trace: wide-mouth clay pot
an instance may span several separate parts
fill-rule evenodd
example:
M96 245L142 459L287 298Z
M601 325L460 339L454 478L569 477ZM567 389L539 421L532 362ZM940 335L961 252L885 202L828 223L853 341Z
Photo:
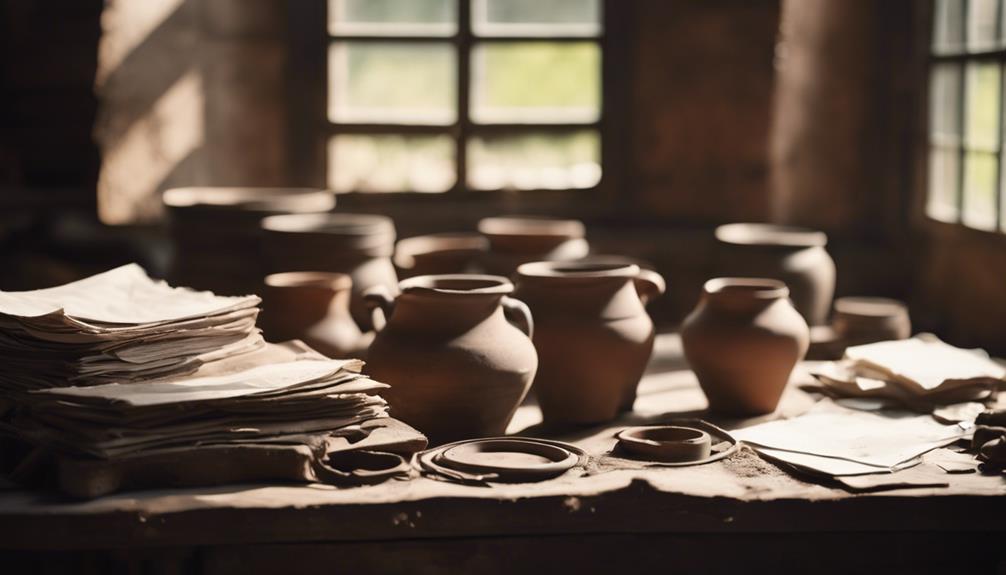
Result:
M806 354L809 343L809 328L788 298L789 290L782 281L759 278L716 278L706 282L702 296L696 308L684 321L681 334L685 356L696 375L713 411L740 416L767 414L775 410L796 364Z
M876 341L906 339L911 336L911 324L907 307L904 303L893 299L877 297L843 297L835 300L832 324L834 330L839 337L858 343L865 343L869 340Z
M363 335L350 314L349 306L352 281L349 275L340 273L318 272L287 272L268 275L264 278L263 307L260 323L267 340L277 342L298 339L326 356L336 358L360 357L369 343L369 337Z
M400 240L395 249L394 263L404 276L464 273L470 272L479 258L488 248L488 240L479 234L469 233L445 233L413 237Z
M309 246L326 245L336 249L340 248L365 251L370 255L382 257L391 257L394 248L395 230L393 221L386 216L366 214L350 214L331 213L327 214L303 214L274 216L262 219L262 227L266 234L267 242L281 242L295 249L298 245Z
M584 237L585 231L583 223L576 220L570 220L524 217L493 217L481 220L478 226L479 232L485 236L489 243L489 250L481 259L482 266L487 272L502 275L511 275L521 264L537 261L567 261L579 259L589 255L589 245Z
M163 203L170 209L235 210L269 213L303 213L326 212L334 208L336 203L335 195L329 191L311 188L243 187L185 187L166 190L162 197Z
M775 246L796 247L824 247L827 243L827 236L823 232L801 227L756 223L735 223L719 226L715 232L716 238L721 242L737 245L747 245L769 247Z
M717 227L715 234L719 243L717 267L719 274L726 277L758 277L776 279L784 282L789 289L794 306L803 315L810 325L823 325L827 323L835 287L836 271L834 262L825 249L828 237L822 232L799 227L757 223L736 223Z

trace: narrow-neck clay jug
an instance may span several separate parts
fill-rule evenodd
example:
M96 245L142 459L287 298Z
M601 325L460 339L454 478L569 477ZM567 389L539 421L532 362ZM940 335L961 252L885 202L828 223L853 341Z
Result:
M718 252L719 259L717 268L719 275L733 277L771 278L784 282L790 291L792 303L810 325L824 325L827 321L836 284L836 266L826 249L827 237L823 232L799 227L753 223L736 223L721 226L716 230L715 235L720 244Z
M589 424L612 420L621 410L631 410L637 387L652 352L655 334L654 325L645 309L645 303L665 291L665 283L660 275L624 260L598 257L586 262L535 262L522 265L517 270L517 296L529 305L535 318L534 342L539 354L539 369L533 386L546 423L553 425Z
M278 342L294 339L299 339L324 355L334 358L360 357L366 348L367 341L350 314L349 306L352 281L348 275L339 273L313 272L289 272L268 275L264 281L262 325L265 336L271 341Z
M513 291L513 285L503 277L467 274L416 276L400 282L400 295L394 297L381 285L366 292L365 301L375 309L374 323L379 330L368 352L367 373L376 380L392 386L382 394L389 402L392 415L419 429L435 444L470 438L502 435L531 384L538 365L537 355L530 338L533 331L531 314L526 305L507 296ZM520 327L511 324L508 316Z
M807 324L788 299L789 292L785 284L778 280L751 278L718 278L707 281L699 304L684 321L681 334L685 355L703 390L713 411L736 416L749 416L770 413L775 410L795 366L806 354L809 343L809 330Z

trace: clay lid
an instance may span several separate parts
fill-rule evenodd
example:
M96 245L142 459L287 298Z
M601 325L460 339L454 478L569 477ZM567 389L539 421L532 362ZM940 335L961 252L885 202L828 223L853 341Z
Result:
M352 280L350 276L342 273L328 272L286 272L271 274L264 278L265 285L274 288L318 288L336 291L347 290L352 287Z
M760 223L735 223L720 226L716 228L715 235L718 240L724 243L735 245L795 247L811 247L826 246L828 237L822 232L806 228Z
M161 198L165 206L174 209L236 210L254 212L279 213L285 212L298 213L326 212L334 208L336 201L335 196L331 191L309 188L228 187L185 187L166 190Z
M778 280L762 278L746 278L725 277L708 280L704 285L704 293L711 298L728 300L732 299L745 300L770 300L788 297L790 291L784 282Z
M401 281L398 286L403 294L439 294L462 295L504 295L509 294L514 290L514 286L507 278L499 276L476 274L444 274L418 276Z

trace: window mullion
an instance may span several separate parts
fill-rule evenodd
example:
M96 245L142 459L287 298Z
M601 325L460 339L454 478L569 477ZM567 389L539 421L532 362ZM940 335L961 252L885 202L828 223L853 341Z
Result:
M471 50L472 46L471 13L471 0L458 0L458 23L457 46L458 53L457 68L457 115L458 121L456 133L456 168L457 180L455 186L456 191L464 191L467 187L467 143L471 129L471 121L469 115L469 110L471 79Z

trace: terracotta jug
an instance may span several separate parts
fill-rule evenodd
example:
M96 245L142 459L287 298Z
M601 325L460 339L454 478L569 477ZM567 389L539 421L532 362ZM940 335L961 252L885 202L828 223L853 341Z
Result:
M713 411L739 416L759 415L774 412L795 366L806 354L809 343L809 330L807 324L790 302L786 285L779 280L747 278L718 278L706 282L698 307L684 320L681 335L686 358L695 373Z
M718 269L720 275L734 277L738 276L776 279L784 282L790 290L793 304L810 325L822 325L826 323L831 306L835 288L836 270L834 262L826 250L827 236L822 232L803 228L768 224L746 223L738 223L720 226L714 234L720 243Z
M363 301L363 291L375 285L382 285L396 291L398 279L391 258L394 250L395 230L392 219L378 215L332 213L334 214L289 215L269 217L262 221L265 251L271 272L308 271L321 271L345 273L351 276L353 284L350 305L353 318L364 331L371 329L371 315Z
M585 227L581 221L532 217L492 217L482 219L478 225L478 230L489 241L489 249L483 256L481 262L483 269L489 273L510 276L520 264L538 261L570 261L585 257L589 252L589 245L585 237Z
M383 285L367 291L366 300L375 310L374 321L379 330L368 352L367 374L392 386L381 394L389 401L392 415L419 429L436 444L468 438L502 435L530 386L538 364L537 354L530 338L533 329L531 315L526 305L507 296L513 291L513 285L503 277L469 274L416 276L400 283L401 294L394 299ZM510 324L507 316L521 327Z
M649 300L664 292L665 284L661 275L624 260L601 257L582 262L539 262L524 264L517 269L517 296L530 306L536 322L534 341L539 357L539 369L533 386L545 421L551 424L589 424L612 420L621 410L631 410L637 387L652 352L655 333L654 326L644 307Z
M349 309L351 279L347 274L319 272L289 272L269 275L264 279L263 306L261 322L264 334L269 341L276 342L299 339L314 349L329 357L336 358L361 357L369 342L352 318Z

